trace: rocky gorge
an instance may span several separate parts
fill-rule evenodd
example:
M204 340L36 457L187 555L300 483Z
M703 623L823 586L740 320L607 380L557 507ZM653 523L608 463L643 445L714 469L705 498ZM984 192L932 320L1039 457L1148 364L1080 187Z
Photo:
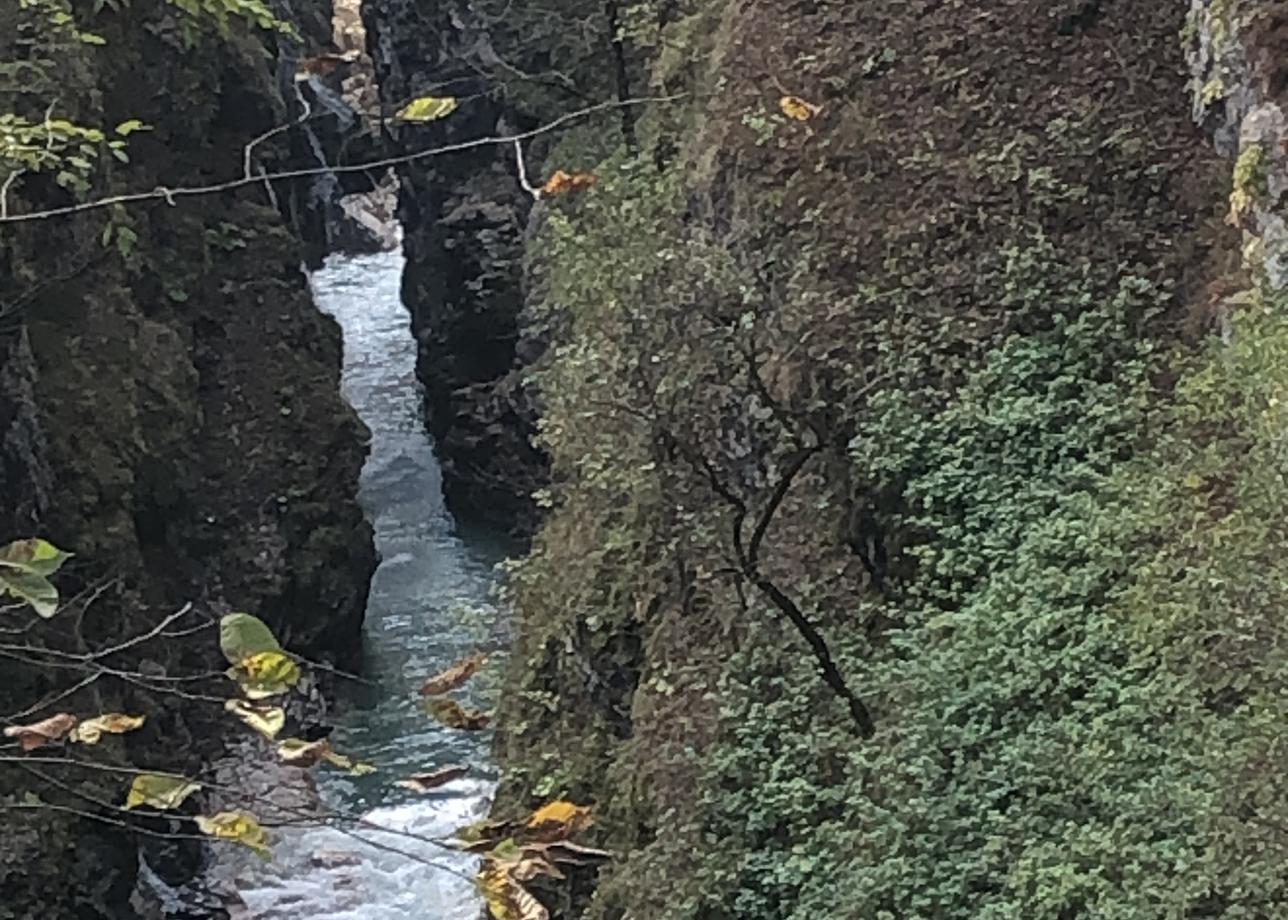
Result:
M375 556L356 496L365 432L338 394L338 330L310 302L301 268L330 251L388 248L394 198L417 373L449 508L525 540L500 583L514 626L494 719L499 779L491 817L513 823L550 800L583 803L595 817L585 840L613 857L533 880L494 915L563 920L804 920L816 917L1276 917L1288 903L1282 868L1288 805L1276 779L1285 686L1282 397L1288 382L1284 295L1284 4L1263 0L855 3L836 0L556 0L539 8L487 0L371 0L274 6L301 34L204 35L195 53L160 0L97 19L72 6L120 55L79 48L58 66L84 117L149 124L130 146L131 189L238 178L248 143L265 169L339 167L302 181L251 182L212 197L1 228L0 455L6 534L44 533L78 553L67 592L83 606L78 635L36 634L73 652L136 632L141 610L251 608L307 655L350 666ZM0 851L0 915L28 916L63 866L51 855L75 839L84 859L53 905L54 916L124 916L137 862L117 830L43 814L13 826L18 846ZM156 719L128 748L131 763L204 761L201 723L166 718L136 686L110 691ZM0 698L6 712L70 682L17 664ZM7 190L16 214L73 200L54 184L30 178ZM291 82L301 58L348 51L344 68L316 83ZM414 97L450 98L450 115L418 123L392 117ZM181 883L202 857L184 844L153 860ZM203 656L179 641L144 673L167 675ZM298 117L305 101L348 113L256 140ZM2 60L34 56L17 27Z

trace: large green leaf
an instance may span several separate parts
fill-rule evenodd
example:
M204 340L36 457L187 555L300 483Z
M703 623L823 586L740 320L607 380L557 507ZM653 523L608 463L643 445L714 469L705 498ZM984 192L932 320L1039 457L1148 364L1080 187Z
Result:
M0 567L46 578L53 575L71 555L42 539L32 538L12 542L0 549Z
M30 605L38 615L44 618L52 617L57 611L59 603L59 595L57 589L47 579L42 576L9 568L0 568L0 590Z
M230 613L222 618L220 624L220 649L230 664L237 666L252 656L265 652L282 652L282 647L270 629L262 620L248 613Z
M0 549L0 591L30 605L39 616L46 618L53 616L57 612L60 594L48 578L56 572L70 555L44 540L32 538L12 542Z

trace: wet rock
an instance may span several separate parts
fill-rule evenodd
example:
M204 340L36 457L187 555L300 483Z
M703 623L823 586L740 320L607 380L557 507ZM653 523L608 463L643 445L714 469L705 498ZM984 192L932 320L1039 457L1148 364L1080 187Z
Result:
M407 259L403 291L419 346L418 374L425 388L428 429L436 440L448 503L456 514L521 532L529 529L535 514L530 491L545 479L545 458L532 444L536 413L530 393L517 382L528 362L520 355L524 232L532 201L519 185L512 147L493 144L400 165L400 213L405 230L404 249ZM385 106L392 107L419 94L449 92L471 101L447 119L427 125L396 127L392 143L399 150L414 150L510 132L517 117L489 94L497 59L484 24L464 3L375 0L362 6L369 45Z

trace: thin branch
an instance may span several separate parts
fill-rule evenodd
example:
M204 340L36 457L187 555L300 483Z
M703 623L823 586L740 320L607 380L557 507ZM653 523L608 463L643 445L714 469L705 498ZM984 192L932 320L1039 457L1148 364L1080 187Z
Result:
M426 149L403 155L378 159L357 164L293 169L257 176L239 178L209 185L172 187L159 186L150 191L114 195L66 206L46 209L0 218L0 224L34 221L73 214L120 204L162 200L173 205L180 198L204 196L237 189L265 180L282 180L326 174L361 172L372 169L379 169L457 152L530 139L552 132L569 123L618 107L670 102L685 98L689 94L675 94L667 96L645 97L627 100L612 100L567 113L534 129L506 136L490 136Z
M514 146L517 164L518 176L521 187L535 200L539 200L542 194L541 190L532 186L529 181L522 146L522 140L514 140Z
M214 767L190 776L162 770L147 770L86 761L74 757L36 754L0 755L0 764L9 763L27 770L31 764L59 765L84 769L89 771L134 777L143 774L155 774L183 782L197 784L206 789L222 792L243 801L303 820L315 820L318 813L283 804L240 787L209 781L204 778L207 774L217 772ZM380 832L435 846L453 852L460 851L442 839L374 823L364 817L319 803L322 813L332 819L325 825L343 833L343 828L336 822L346 822ZM104 803L108 807L119 807Z
M800 451L781 476L762 512L748 544L744 561L749 574L757 572L759 551L772 520L794 482L795 478L812 457L822 448L816 447Z
M237 842L200 834L188 834L157 831L140 826L136 823L126 821L83 809L49 803L18 802L20 803L0 803L0 810L49 810L61 812L121 828L141 835L174 840L198 840L233 843Z
M104 672L98 671L89 675L66 690L50 696L39 702L27 708L0 718L0 722L11 724L64 700L81 690L91 685L104 676Z

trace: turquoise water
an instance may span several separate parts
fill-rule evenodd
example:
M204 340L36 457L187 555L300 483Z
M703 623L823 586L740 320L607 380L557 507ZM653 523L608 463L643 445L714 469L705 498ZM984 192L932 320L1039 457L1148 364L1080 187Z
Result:
M474 860L403 834L380 832L373 825L426 837L442 837L485 814L494 781L486 734L443 729L421 711L418 689L424 679L476 650L501 650L505 640L505 620L490 599L495 567L506 547L482 534L462 535L443 505L440 470L422 422L420 388L414 373L416 347L399 294L402 259L397 252L332 259L311 277L317 305L341 323L345 344L343 392L372 432L370 455L363 471L360 498L374 529L381 562L371 586L365 629L363 683L343 682L333 715L335 750L379 766L376 774L356 778L322 766L314 768L323 800L335 809L364 815L367 823L346 833L332 828L278 828L273 835L274 859L266 863L243 859L221 871L241 901L233 917L329 920L464 920L477 917L481 906L470 880ZM469 765L470 775L426 796L393 785L397 778L451 764ZM462 700L486 705L494 667L476 677Z

